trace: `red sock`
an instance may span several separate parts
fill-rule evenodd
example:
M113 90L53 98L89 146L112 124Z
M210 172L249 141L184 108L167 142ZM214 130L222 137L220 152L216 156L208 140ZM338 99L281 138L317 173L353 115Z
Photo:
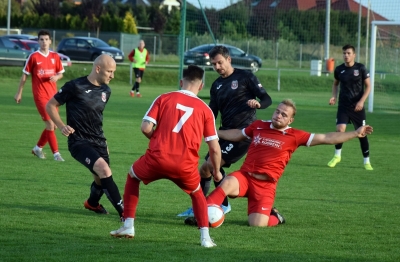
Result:
M206 201L207 199L207 204L212 204L221 205L224 200L226 196L226 195L222 188L221 187L217 187L208 197L207 195Z
M269 218L268 223L268 227L278 226L277 225L279 224L279 220L276 216L272 215L270 215Z
M199 228L204 227L209 227L207 208L207 203L203 193L202 190L199 190L194 193L190 194L190 196L192 200L192 204L194 215L197 221L198 226Z
M41 148L42 148L46 145L48 141L47 132L46 132L47 130L46 129L44 130L43 131L38 142L37 141L37 146Z
M45 130L45 131L47 134L47 139L49 143L51 149L53 153L53 154L58 152L58 145L56 136L54 130Z
M125 186L123 198L124 206L124 218L135 218L137 205L138 205L139 197L139 189L140 181L135 178L132 178L128 173Z

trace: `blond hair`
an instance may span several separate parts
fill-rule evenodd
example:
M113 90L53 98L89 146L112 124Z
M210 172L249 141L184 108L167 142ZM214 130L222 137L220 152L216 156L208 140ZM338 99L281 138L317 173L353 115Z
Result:
M292 117L294 117L296 113L296 111L297 111L295 102L291 99L284 99L284 100L280 102L280 103L290 107L293 109L293 113Z

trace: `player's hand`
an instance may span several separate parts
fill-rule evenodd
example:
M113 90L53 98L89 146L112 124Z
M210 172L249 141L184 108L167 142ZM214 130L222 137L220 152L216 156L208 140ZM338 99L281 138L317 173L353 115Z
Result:
M252 108L260 108L261 106L259 102L255 99L251 99L247 101L247 105Z
M54 82L54 83L58 81L60 77L58 76L60 75L55 75L50 77L50 82Z
M20 103L21 101L21 97L22 97L21 93L17 93L14 97L14 101L15 99L16 103Z
M331 97L329 101L329 105L335 105L336 103L336 98L335 97Z
M359 101L356 105L355 108L355 110L353 111L357 112L362 110L364 106L364 102Z
M64 125L66 126L63 126L60 130L64 136L68 137L69 135L74 133L76 131L73 128L68 125Z
M358 137L360 137L361 138L366 136L372 133L373 131L373 127L368 125L363 126L359 127L356 131L358 135Z
M221 181L223 177L220 171L219 170L216 172L214 171L212 175L213 175L213 178L215 182L217 182Z

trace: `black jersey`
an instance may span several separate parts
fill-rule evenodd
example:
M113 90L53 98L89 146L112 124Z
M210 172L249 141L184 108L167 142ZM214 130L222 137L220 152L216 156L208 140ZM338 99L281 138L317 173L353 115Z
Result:
M94 86L85 76L68 82L64 85L54 97L61 105L66 104L67 124L73 128L76 131L68 137L68 145L80 140L86 140L100 146L106 146L106 139L103 133L103 111L108 101L112 91L108 85Z
M339 106L350 107L355 107L357 103L360 100L364 93L364 80L369 78L369 73L364 65L360 63L355 62L352 67L348 67L344 64L339 65L335 68L334 75L335 79L339 81L340 83L339 102Z
M256 109L250 108L247 104L247 100L254 99L257 97L264 100L262 109L272 104L272 100L254 74L248 71L235 68L233 73L226 78L218 77L211 86L210 95L210 101L209 105L216 119L219 111L221 114L221 119L222 129L240 129L246 127L254 121L256 120Z

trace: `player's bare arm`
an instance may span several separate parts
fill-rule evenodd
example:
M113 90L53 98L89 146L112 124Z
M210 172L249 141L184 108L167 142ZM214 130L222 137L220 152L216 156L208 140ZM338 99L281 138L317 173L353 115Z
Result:
M337 96L338 92L339 81L335 79L333 84L332 87L332 96L329 101L329 105L335 105L336 103Z
M75 131L73 128L67 125L65 125L61 118L57 109L60 105L57 100L54 97L49 100L49 101L46 105L46 110L51 119L61 132L63 135L68 137L69 135L74 133Z
M50 81L53 82L57 82L59 80L63 77L63 74L59 73L61 74L57 74L51 77L50 76Z
M229 130L218 130L218 136L223 139L226 140L237 142L246 139L246 136L243 135L242 130L238 129L231 129Z
M364 81L365 90L363 95L357 104L356 103L355 110L356 112L361 111L364 107L365 100L366 100L369 94L371 89L370 84L370 78L366 78Z
M371 134L373 131L373 127L368 125L367 125L359 127L356 131L342 132L333 132L325 134L315 134L310 146L313 146L323 144L336 144L345 142L351 139L359 137L360 138L364 137L367 135Z
M145 120L142 121L141 128L142 133L149 139L150 139L154 131L153 126L154 128L154 123L153 123L150 121L145 119Z
M208 141L207 143L209 150L209 155L210 155L209 159L211 162L213 167L213 171L212 173L214 180L218 182L219 181L223 178L221 173L220 172L221 160L222 156L221 153L221 149L217 139L213 139L215 140Z
M14 101L15 99L16 103L20 103L21 101L22 96L22 92L24 87L25 81L26 83L27 76L24 72L21 77L18 89L16 95L14 97Z

